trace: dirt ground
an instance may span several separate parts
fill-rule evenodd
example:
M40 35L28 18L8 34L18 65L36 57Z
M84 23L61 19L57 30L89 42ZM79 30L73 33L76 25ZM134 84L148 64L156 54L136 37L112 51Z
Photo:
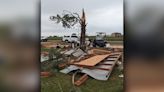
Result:
M68 43L67 43L60 40L49 40L46 42L41 42L41 46L43 46L47 48L56 47L57 45L64 46L68 46L72 44ZM121 41L111 41L107 43L110 43L111 47L119 48L123 48L123 42Z

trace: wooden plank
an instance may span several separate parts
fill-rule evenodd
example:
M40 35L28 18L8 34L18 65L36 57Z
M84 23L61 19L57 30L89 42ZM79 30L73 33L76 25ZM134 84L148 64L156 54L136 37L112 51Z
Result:
M81 61L76 63L74 63L74 65L87 66L94 66L100 62L105 59L110 55L108 54L106 55L97 55L87 59Z
M106 61L104 62L99 63L102 64L109 64L113 65L115 62L114 61L112 62L113 61L108 62L110 61Z
M123 49L123 46L119 45L121 46L114 45L110 47L112 48L116 48Z
M50 72L41 72L41 77L48 77L52 75Z
M110 57L106 60L109 61L113 61L111 60L115 61L118 59L116 58L110 58Z
M121 54L122 53L111 53L110 56L117 56Z
M113 65L113 64L101 63L98 65Z
M111 52L111 51L99 49L92 49L91 52L92 50L92 54L103 55L112 53Z
M88 75L86 74L83 75L83 76L79 78L80 79L76 81L75 84L76 86L80 86L81 85L88 79Z
M119 56L109 56L109 58L117 58Z
M106 71L112 71L113 70L113 68L120 57L121 56L121 53L117 53L117 58L112 58L113 61L112 62L113 64L105 64L105 62L108 62L109 58L111 59L109 56L108 60L105 61L98 64L101 66L101 65L113 66L109 68L105 68L105 67L99 67L97 66L97 67L94 67L94 69L106 70ZM116 53L113 53L116 54ZM111 62L111 61L110 61Z

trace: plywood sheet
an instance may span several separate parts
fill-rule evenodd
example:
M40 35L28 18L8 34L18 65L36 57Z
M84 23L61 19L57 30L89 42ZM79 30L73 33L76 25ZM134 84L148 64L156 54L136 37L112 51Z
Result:
M113 45L109 47L114 48L124 49L123 48L123 46L121 45Z
M108 55L97 55L87 59L81 61L76 63L74 63L74 65L87 66L94 66L109 56L111 54L106 54Z

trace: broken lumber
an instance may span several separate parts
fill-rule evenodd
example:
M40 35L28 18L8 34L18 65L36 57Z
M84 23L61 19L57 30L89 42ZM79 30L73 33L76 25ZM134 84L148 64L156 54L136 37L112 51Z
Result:
M92 54L99 55L110 54L111 52L111 51L99 49L93 49L91 50Z
M88 75L86 74L83 75L83 76L78 79L80 80L78 80L74 83L76 86L80 86L81 85L88 79Z
M48 77L52 75L50 72L41 72L41 77Z
M68 65L65 63L61 63L63 64L59 64L58 66L59 68L63 68Z
M75 65L84 66L90 66L90 67L94 66L99 63L105 59L110 55L108 54L106 55L97 55L87 59L81 61L76 63L72 63Z

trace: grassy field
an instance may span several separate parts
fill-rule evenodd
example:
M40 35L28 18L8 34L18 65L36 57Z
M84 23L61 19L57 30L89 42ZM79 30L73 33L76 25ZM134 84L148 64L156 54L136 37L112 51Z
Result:
M41 48L41 52L44 51L48 52L50 50L47 48Z
M123 92L123 79L118 77L119 73L120 74L122 73L116 68L118 67L115 67L111 75L107 81L99 81L92 78L90 78L85 82L87 83L85 83L79 87L76 87L72 85L71 80L71 75L59 73L55 73L55 75L51 77L47 78L41 78L41 92Z
M123 45L123 41L106 41L112 45Z

